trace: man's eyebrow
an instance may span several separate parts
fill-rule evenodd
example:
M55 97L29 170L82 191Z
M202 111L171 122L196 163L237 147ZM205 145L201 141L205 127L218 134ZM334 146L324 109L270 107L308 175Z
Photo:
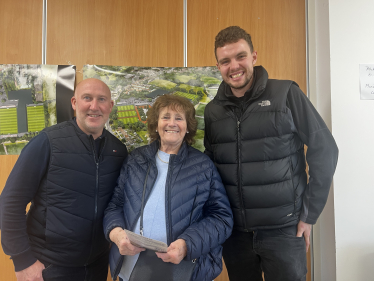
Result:
M248 54L247 51L243 51L239 53L235 56L247 55Z
M221 62L226 61L230 59L228 58L222 58L222 59L217 62L219 63L223 63Z

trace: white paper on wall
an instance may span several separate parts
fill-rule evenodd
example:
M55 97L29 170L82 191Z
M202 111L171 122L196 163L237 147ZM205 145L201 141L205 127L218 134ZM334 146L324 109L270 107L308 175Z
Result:
M360 98L363 100L374 100L374 64L360 64L359 68L360 78Z

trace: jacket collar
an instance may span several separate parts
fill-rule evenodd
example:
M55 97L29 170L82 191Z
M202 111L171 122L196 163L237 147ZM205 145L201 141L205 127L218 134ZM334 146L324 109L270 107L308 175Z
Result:
M249 100L258 98L264 91L265 90L268 79L268 74L264 67L260 66L255 66L254 69L254 77L255 79L251 88L249 91L253 91ZM227 93L231 93L231 89L230 87L226 82L222 81L217 92L217 94L214 99L214 101L222 103L225 105L234 105ZM247 91L246 94L248 93Z
M70 123L74 126L76 130L78 135L84 135L88 137L88 138L92 135L88 135L81 130L77 124L76 119L76 117L74 117L68 121ZM100 135L100 139L101 138L105 137L107 133L107 131L104 127L103 130L101 137Z
M94 142L92 135L88 135L81 130L77 124L76 119L74 116L73 118L68 121L68 123L69 123L74 127L77 134L77 135L86 148L88 150L92 150L92 146L90 142L90 139L91 137ZM106 137L107 131L104 127L103 129L103 132L101 136L99 137L104 139Z
M187 157L188 153L188 146L186 142L183 142L179 150L177 155L172 154L170 157L169 163L177 163L181 162ZM158 140L156 140L147 146L146 150L146 154L149 159L154 161L157 151L159 150L160 144Z

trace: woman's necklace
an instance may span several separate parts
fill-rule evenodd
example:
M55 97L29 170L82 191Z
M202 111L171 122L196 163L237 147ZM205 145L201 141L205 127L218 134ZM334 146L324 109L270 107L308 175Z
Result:
M163 161L160 157L158 152L157 150L157 155L161 162L168 164L170 162Z

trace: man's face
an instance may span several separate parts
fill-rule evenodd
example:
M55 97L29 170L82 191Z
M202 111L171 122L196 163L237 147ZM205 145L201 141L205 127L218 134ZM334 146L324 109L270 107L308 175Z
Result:
M237 43L231 43L219 48L218 47L216 51L217 57L217 67L220 71L223 79L231 88L234 95L238 97L243 96L245 92L249 89L252 83L253 72L253 68L257 60L257 52L251 52L250 48L248 44L244 39L240 39Z
M113 106L113 102L111 99L110 91L106 84L97 79L87 79L78 84L74 95L71 100L72 106L76 113L77 124L82 131L88 135L92 135L94 139L95 139L101 135L105 124L108 119Z

